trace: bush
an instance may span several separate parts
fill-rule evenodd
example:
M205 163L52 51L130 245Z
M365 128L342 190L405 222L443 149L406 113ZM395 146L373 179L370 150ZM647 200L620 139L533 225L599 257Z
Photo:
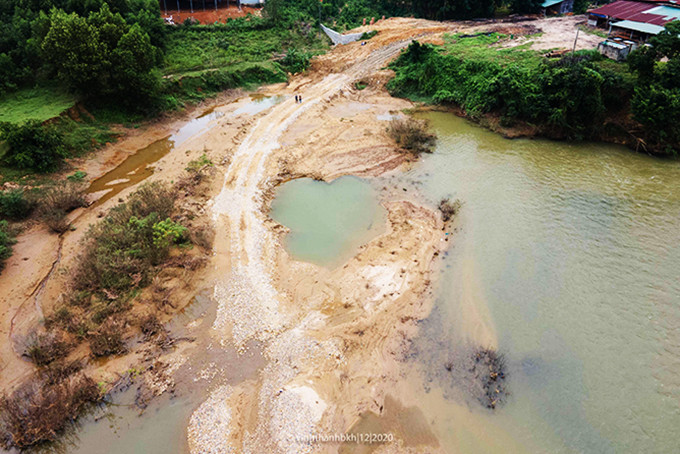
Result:
M60 332L56 331L36 335L32 338L29 341L26 353L37 366L45 366L57 360L64 358L69 352L71 346Z
M437 103L455 103L472 116L494 112L507 119L518 119L541 126L542 132L552 137L572 139L594 138L600 133L606 117L615 115L624 106L631 89L629 81L620 74L612 72L597 53L582 51L551 63L535 52L518 49L503 49L492 46L501 35L493 34L469 38L458 36L449 37L450 44L439 48L415 41L389 66L397 73L387 86L393 95L424 99Z
M10 190L0 192L0 217L8 219L18 220L26 218L30 214L34 207L33 201L28 199L23 189L12 189Z
M290 73L294 74L302 72L309 68L310 62L310 55L304 52L302 52L294 48L290 48L287 52L284 58L279 61L283 68Z
M12 255L12 250L11 246L16 242L9 228L7 221L2 220L0 223L0 272L4 267L4 261Z
M43 125L38 121L32 120L18 125L8 125L4 127L3 137L9 148L3 159L10 167L21 169L30 169L40 172L47 172L56 169L63 161L67 154L64 144L64 138L53 125Z
M184 235L184 228L168 220L174 207L175 193L166 184L152 183L141 187L129 197L128 201L112 209L106 218L96 225L91 226L84 239L84 252L80 259L74 278L75 290L101 294L103 299L108 299L107 292L119 295L128 293L139 284L144 284L153 268L167 257L171 243Z
M67 219L67 213L76 208L86 206L86 201L83 189L81 185L70 181L65 181L45 191L38 203L39 207L38 209L41 218L53 232L62 233L69 229L70 225Z
M360 40L368 40L377 35L378 31L376 30L372 30L368 32L365 32L361 35Z
M90 378L81 374L75 374L63 378L59 376L53 377L46 374L35 377L21 386L10 395L0 398L0 442L7 450L13 447L24 448L45 441L54 440L62 429L77 416L88 403L100 400L101 396L96 383Z
M436 136L428 132L427 125L424 120L417 120L412 118L404 119L395 118L391 122L388 128L388 134L404 149L414 154L426 152L431 152L436 140Z
M439 204L438 207L442 215L443 222L447 222L453 218L459 211L462 205L462 203L457 198L454 202L448 199L442 199Z
M121 354L125 352L126 348L123 336L125 329L125 323L119 320L113 320L109 319L93 334L89 336L90 346L93 355L97 357Z

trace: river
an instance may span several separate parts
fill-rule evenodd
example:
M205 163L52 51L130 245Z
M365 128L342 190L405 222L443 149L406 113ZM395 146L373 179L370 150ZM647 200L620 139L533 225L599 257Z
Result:
M680 445L680 163L639 155L617 146L582 143L562 143L539 140L507 140L448 113L426 113L439 140L434 154L425 156L411 171L390 179L390 183L413 187L433 204L445 196L463 201L452 248L444 261L434 311L422 325L421 335L413 347L411 386L442 445L452 452L475 453L595 452L674 453ZM507 404L491 413L466 396L466 389L444 372L443 364L470 344L496 347L504 354L509 371Z

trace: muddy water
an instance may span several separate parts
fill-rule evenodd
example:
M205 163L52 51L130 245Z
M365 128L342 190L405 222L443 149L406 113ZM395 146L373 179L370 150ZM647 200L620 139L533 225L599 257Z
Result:
M153 164L177 147L192 138L207 132L214 125L213 121L221 117L225 114L212 108L208 110L198 117L186 123L176 133L152 143L146 147L140 149L124 161L118 166L101 177L93 181L87 191L89 194L98 193L104 193L95 203L95 207L114 197L122 191L146 179L154 173ZM246 102L239 100L243 105L234 110L233 115L255 115L285 100L285 96L267 96L259 94L252 94L249 98L245 98Z
M294 258L315 263L329 267L337 266L354 255L358 247L383 232L385 221L385 211L378 203L374 189L368 182L354 177L342 177L329 184L307 178L294 180L286 183L279 189L272 205L271 217L291 230L285 237L285 246Z
M191 138L200 135L208 130L212 121L222 116L222 112L208 111L203 115L188 122L175 133L163 139L157 141L139 150L125 160L118 166L101 177L93 181L87 191L91 194L106 191L94 204L96 206L101 204L115 196L123 190L140 182L152 175L154 171L153 164L175 148Z
M208 335L216 314L216 307L210 296L210 289L198 294L191 303L166 325L171 336L177 340L176 345L184 350L180 364L173 376L175 385L173 390L156 399L142 412L135 402L141 378L137 377L127 389L113 393L106 405L92 409L88 415L82 417L55 442L30 451L35 454L148 454L189 453L185 431L192 413L206 398L213 389L224 383L235 385L245 380L254 378L266 363L256 342L248 343L243 353L239 353L233 348L211 348L212 338Z
M434 313L425 321L412 353L409 389L441 443L448 451L467 453L676 452L680 443L680 178L680 163L642 156L611 145L570 144L533 140L506 140L449 114L427 113L440 139L435 154L425 157L412 171L387 183L414 188L433 204L445 196L464 201L452 250L444 257ZM482 408L470 395L456 368L446 371L446 361L463 361L475 345L498 347L505 355L509 373L507 404L494 412Z

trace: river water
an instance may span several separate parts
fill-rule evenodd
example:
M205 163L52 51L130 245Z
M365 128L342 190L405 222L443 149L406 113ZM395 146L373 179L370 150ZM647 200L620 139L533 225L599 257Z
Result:
M507 140L448 113L425 113L439 139L435 153L424 157L411 171L395 178L399 185L412 185L433 204L445 196L463 201L452 248L445 260L438 285L438 296L432 316L424 322L412 356L411 386L442 445L454 452L474 453L595 452L666 453L680 450L680 163L647 157L616 146L597 144L571 144L537 140ZM466 397L465 387L446 377L442 364L470 344L497 347L505 356L509 371L507 404L492 413Z
M438 296L431 316L423 322L409 358L406 391L419 406L391 410L389 399L385 411L400 414L382 423L368 415L359 427L421 427L423 441L429 439L424 423L449 453L668 453L680 450L680 163L647 157L616 146L584 143L571 144L539 140L508 140L448 113L424 113L439 138L435 153L424 156L409 172L373 181L375 187L435 206L443 198L460 199L464 205L452 232L453 246L443 259L436 286ZM285 244L294 256L326 265L337 258L339 248L350 234L366 241L373 195L355 179L328 184L304 180L289 183L279 190L272 216L293 230ZM476 398L464 365L477 347L492 347L504 355L509 374L507 402L494 411L485 409ZM346 224L328 215L353 199L354 221ZM315 241L308 231L321 229L325 218L335 225Z

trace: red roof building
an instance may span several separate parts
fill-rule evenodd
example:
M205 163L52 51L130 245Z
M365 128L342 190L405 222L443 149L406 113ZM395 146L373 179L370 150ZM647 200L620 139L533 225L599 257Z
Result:
M625 20L661 26L673 20L677 20L680 15L680 8L677 8L672 2L664 1L659 1L641 2L620 0L589 11L590 23L594 25L607 27L611 22Z

